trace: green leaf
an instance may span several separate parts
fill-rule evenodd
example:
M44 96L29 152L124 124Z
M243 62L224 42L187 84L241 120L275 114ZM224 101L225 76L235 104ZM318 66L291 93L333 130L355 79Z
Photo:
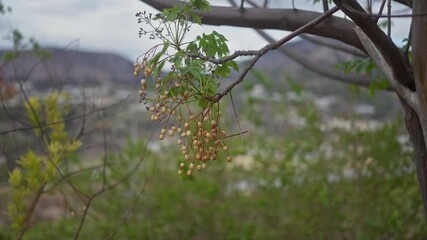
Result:
M154 70L152 75L154 78L158 77L159 73L163 68L165 64L165 61L162 61Z
M196 43L195 42L191 42L187 45L186 50L188 52L194 53L198 52L198 48Z
M12 188L16 188L21 185L22 177L22 175L20 169L16 168L11 172L9 174L9 183L11 184Z
M166 52L168 48L171 45L167 42L164 42L162 50L155 55L152 59L148 61L147 65L149 66L152 65L156 66L161 56L163 56Z
M166 18L166 20L171 22L175 21L183 10L180 6L176 6L172 8L167 8L163 10L163 14Z
M194 8L199 9L197 10L205 11L209 10L211 6L209 2L206 0L190 0L190 4L194 6Z
M230 73L229 67L228 66L224 64L225 65L221 65L216 68L215 73L216 74L221 76L222 77L227 77Z
M199 99L198 103L200 108L202 109L202 110L207 108L209 104L209 101L207 99L201 98L203 99Z
M378 90L383 90L389 87L389 82L384 78L378 75L379 76L376 76L375 80L370 83L369 88L369 92L371 96L374 96Z

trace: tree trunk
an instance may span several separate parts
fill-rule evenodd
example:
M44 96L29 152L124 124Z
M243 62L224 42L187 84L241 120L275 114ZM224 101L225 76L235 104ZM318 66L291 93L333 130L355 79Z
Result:
M427 155L425 141L423 133L421 124L418 116L414 109L409 106L406 102L401 99L402 104L405 111L405 121L407 130L410 136L410 139L413 146L415 159L414 160L418 178L421 195L424 207L424 213L427 220L427 159Z
M411 108L407 104L403 103L406 114L406 125L414 148L415 156L415 161L424 207L425 215L427 219L427 155L426 151L427 123L427 17L425 14L427 11L427 1L423 0L413 0L413 13L415 16L412 21L412 43L411 41L413 58L412 60L414 77L418 102L416 112Z

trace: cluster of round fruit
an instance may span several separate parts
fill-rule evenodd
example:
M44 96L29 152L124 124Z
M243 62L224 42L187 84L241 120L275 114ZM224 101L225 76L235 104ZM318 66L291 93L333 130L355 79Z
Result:
M151 99L152 105L146 107L151 113L151 121L160 121L165 120L165 126L160 132L159 139L164 140L167 136L171 137L178 136L177 144L181 145L183 154L185 161L180 163L178 173L182 174L185 170L187 175L191 175L195 169L200 170L207 168L207 162L218 158L219 150L222 150L227 155L226 159L229 163L233 159L228 153L228 147L227 143L229 138L225 131L221 130L218 124L222 113L216 108L209 104L195 116L189 104L199 98L198 93L189 82L189 76L184 76L177 74L166 81L159 76L151 76L156 80L154 84L157 93L155 97ZM139 92L141 100L151 100L145 96L148 88L147 78L153 73L153 66L147 66L147 61L145 58L142 64L135 63L135 76L139 76L142 70L143 74L141 81L141 88Z

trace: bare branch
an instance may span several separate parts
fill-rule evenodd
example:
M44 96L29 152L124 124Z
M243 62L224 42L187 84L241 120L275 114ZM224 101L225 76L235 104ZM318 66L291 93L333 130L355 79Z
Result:
M356 84L361 86L368 87L373 80L372 76L353 74L346 74L338 71L334 71L330 68L328 68L323 65L316 62L311 61L310 59L294 50L293 50L285 45L281 46L283 47L278 48L278 52L279 51L304 67L316 73L329 78L333 80L341 81L342 82ZM258 34L271 43L275 40L270 36L263 30L256 30ZM393 90L388 88L387 90Z
M222 58L218 58L206 56L200 53L188 53L187 55L191 57L197 58L216 64L221 64L235 59L242 56L254 56L258 54L259 52L259 50L246 50L244 51L236 51L231 55Z
M418 99L415 93L411 91L400 83L396 78L393 70L380 51L375 45L363 31L363 30L356 26L355 31L361 42L364 46L367 51L376 64L379 69L383 72L399 96L407 102L411 107L415 109L419 109L419 104Z
M201 16L203 24L214 25L225 25L252 28L265 29L276 29L281 30L294 31L317 18L322 16L322 13L304 10L284 9L247 8L243 13L236 7L223 7L213 6L209 12L196 12ZM351 45L364 51L364 50L353 30L355 25L352 21L339 17L331 16L325 21L323 21L307 30L306 32L312 34L335 39ZM183 2L176 0L140 0L143 2L159 10L177 5Z
M405 61L405 57L398 47L394 44L392 40L382 31L373 20L359 13L361 12L365 12L363 8L359 4L357 1L353 0L341 1L343 0L334 0L335 4L346 14L350 17L357 26L361 28L361 29L375 45L381 53L384 58L391 67L394 72L393 73L396 80L412 91L415 91L415 85L413 77L412 70L411 66Z
M265 54L270 51L278 48L287 42L298 36L302 33L307 31L310 28L320 23L329 17L334 13L340 9L338 7L334 7L329 10L317 18L303 26L281 39L275 42L271 43L260 49L258 54L254 57L250 63L244 70L240 75L238 79L228 86L224 91L213 96L209 98L212 102L216 102L220 100L224 96L228 94L234 87L241 83L249 71L255 64L259 59L261 57Z
M328 47L332 49L333 49L347 53L360 57L367 57L366 53L363 52L356 48L349 46L341 44L342 45L336 44L334 44L329 41L325 41L322 39L318 37L311 36L306 34L304 34L300 36L300 37L314 43Z

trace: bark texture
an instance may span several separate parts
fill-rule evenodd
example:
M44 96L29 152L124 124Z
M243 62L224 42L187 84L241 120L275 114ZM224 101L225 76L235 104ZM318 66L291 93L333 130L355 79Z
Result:
M426 218L427 218L427 155L426 151L427 123L427 16L422 14L427 12L427 0L413 0L413 15L421 15L418 17L414 17L412 23L412 55L413 69L418 99L418 111L410 114L417 115L417 119L413 120L412 123L407 123L408 132L410 133L415 152L418 177L420 184Z

